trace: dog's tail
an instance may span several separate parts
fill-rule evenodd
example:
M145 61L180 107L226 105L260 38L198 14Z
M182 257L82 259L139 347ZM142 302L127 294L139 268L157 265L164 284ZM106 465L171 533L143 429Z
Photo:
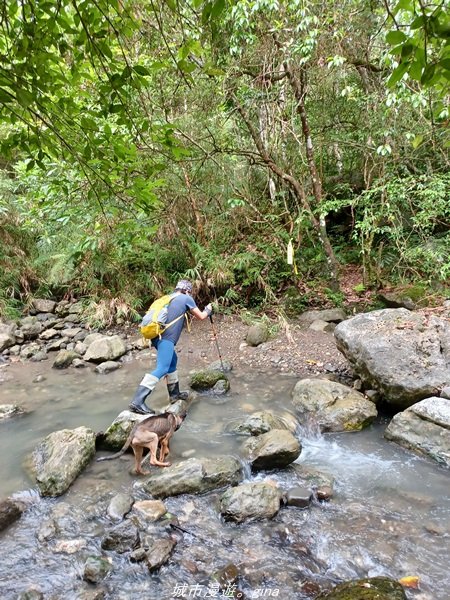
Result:
M99 462L108 460L112 460L118 458L124 454L127 450L131 444L134 435L137 427L139 424L138 422L132 429L124 445L120 451L110 456L101 457L96 459L96 462Z

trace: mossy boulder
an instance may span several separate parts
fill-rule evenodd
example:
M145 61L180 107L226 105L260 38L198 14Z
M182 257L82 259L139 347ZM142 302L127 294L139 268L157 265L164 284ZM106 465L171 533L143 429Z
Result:
M97 434L96 444L98 449L113 450L120 450L126 441L134 425L139 422L147 418L148 415L140 415L127 410L120 413L106 431Z
M228 385L229 390L229 382L225 374L220 371L216 370L208 370L210 369L196 372L191 375L190 386L193 389L197 391L205 391L210 390L220 381L225 381Z
M376 577L342 583L329 592L325 592L316 597L316 600L406 600L407 597L400 583L394 580L384 577Z

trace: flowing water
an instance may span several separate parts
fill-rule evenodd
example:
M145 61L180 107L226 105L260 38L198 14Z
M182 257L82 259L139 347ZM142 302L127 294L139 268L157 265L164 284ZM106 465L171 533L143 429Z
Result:
M179 517L180 526L185 529L169 562L156 574L149 574L145 565L131 563L125 555L109 552L114 567L102 585L107 598L125 600L206 597L210 575L231 562L239 568L239 587L247 597L312 598L315 590L343 580L384 574L395 579L411 575L420 576L420 590L407 590L408 598L419 600L449 600L450 576L448 565L450 526L449 472L426 459L419 458L382 439L385 422L382 418L370 428L360 433L320 435L310 431L300 432L303 449L298 461L335 477L335 495L331 503L315 503L308 509L282 508L274 520L237 525L223 522L217 509L221 491L201 496L183 496L164 500L169 511ZM86 556L100 553L100 537L112 525L105 513L110 500L117 492L132 492L137 499L145 498L131 470L132 456L105 463L92 463L61 499L39 499L26 470L27 456L43 437L53 431L85 425L97 431L104 430L128 402L146 367L140 360L124 364L120 370L103 376L86 370L54 371L45 364L10 365L6 370L6 380L0 387L0 403L18 403L29 411L27 415L0 423L0 496L13 494L32 503L19 521L0 535L0 599L16 599L19 592L36 586L50 600L82 598L82 592L93 588L81 580ZM187 420L173 438L171 449L172 460L194 454L200 457L237 453L244 438L225 433L226 425L243 415L260 409L291 410L290 393L296 379L290 376L235 372L231 374L232 393L226 397L202 397L191 406ZM253 480L275 480L284 489L296 484L296 474L290 470L246 476ZM151 400L152 407L162 410L168 398L161 382ZM42 533L50 517L58 522L57 535L45 539ZM80 548L70 555L62 546L69 539ZM33 382L40 373L45 380ZM181 375L187 375L182 361Z

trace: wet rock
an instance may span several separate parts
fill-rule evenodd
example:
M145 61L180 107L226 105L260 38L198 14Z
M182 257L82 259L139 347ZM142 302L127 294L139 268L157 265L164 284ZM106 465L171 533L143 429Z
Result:
M107 592L102 589L97 589L93 590L78 590L77 594L77 600L104 600L107 596Z
M238 435L249 435L253 436L262 434L272 430L273 429L286 429L295 432L299 424L295 417L287 413L283 416L279 416L270 411L258 411L244 418L242 422L229 424L226 428L227 431Z
M310 419L318 423L322 431L359 431L371 423L377 417L377 411L375 405L365 398L362 394L351 388L327 379L304 379L297 382L292 393L294 405L302 421Z
M220 488L226 485L234 485L242 480L242 469L241 464L236 458L228 456L218 458L206 459L191 458L164 469L158 469L153 472L146 481L139 486L156 498L163 498L188 493L196 494Z
M445 386L441 391L441 392L440 396L443 398L450 399L450 386Z
M139 533L137 527L128 520L121 523L109 531L102 540L101 547L104 550L111 550L121 554L134 548L139 543Z
M130 512L134 503L134 497L124 493L120 493L113 497L108 507L107 512L108 516L112 519L117 520L122 520L126 514Z
M407 600L407 597L400 583L391 579L384 577L376 577L363 579L342 583L329 592L325 592L316 597L316 600Z
M130 411L126 410L121 412L104 433L97 434L97 446L102 449L113 450L120 450L126 441L134 425L148 417L145 415L139 415Z
M42 600L44 599L44 595L38 588L34 587L30 587L30 588L24 591L19 593L16 599L17 600Z
M139 547L131 552L129 558L130 561L134 563L143 562L141 561L145 560L147 551L143 547Z
M134 509L143 515L147 521L152 522L156 521L166 514L167 510L165 505L162 501L158 500L145 500L134 503Z
M405 411L396 414L386 429L384 435L387 439L396 442L406 448L425 455L450 468L450 400L442 397L432 397L423 400L413 405Z
M107 337L105 336L100 339L95 340L87 346L88 348L84 356L84 360L99 363L107 361L113 361L126 353L126 346L123 340L117 335ZM89 336L85 339L85 343L88 338Z
M310 504L312 500L312 495L311 490L306 487L295 486L297 487L290 488L286 493L284 497L284 501L288 506L292 506L300 508L307 508Z
M23 335L25 340L29 340L37 338L42 331L43 327L42 323L34 316L29 316L24 318L20 322L20 329Z
M40 374L39 374L33 379L33 383L39 383L46 380L46 377L44 375Z
M69 540L58 540L52 550L57 553L74 554L87 547L87 541L83 539L73 539Z
M222 372L223 373L227 373L232 371L233 367L232 363L230 361L226 360L218 360L208 365L207 369L209 370Z
M274 429L266 433L253 437L245 441L241 448L243 455L250 463L253 470L280 468L287 466L299 457L301 452L301 447L300 443L290 431Z
M315 321L319 320L321 321L339 323L345 320L347 316L344 310L340 308L334 308L336 309L314 310L306 311L302 313L299 317L299 321L305 324L311 324Z
M334 477L327 473L322 472L312 467L310 467L301 463L291 465L289 469L293 470L297 479L299 484L305 485L310 489L314 491L318 489L327 487L333 489L334 485Z
M220 502L220 510L225 519L234 521L239 523L248 520L254 520L266 518L271 518L276 515L280 507L281 491L269 483L257 483L245 483L228 489L222 496Z
M2 421L12 417L20 415L24 413L23 409L17 405L13 404L1 404L0 407L0 421Z
M20 503L18 503L11 499L7 498L7 499L0 500L0 531L2 531L20 518L24 509L23 508Z
M100 556L89 556L86 561L84 566L83 575L83 579L88 582L95 584L100 582L107 576L110 571L112 567L111 561L109 558Z
M450 384L450 322L434 316L425 316L402 308L398 309L386 309L360 314L338 325L335 331L335 337L338 348L350 362L354 371L364 382L365 387L378 390L385 401L399 408L404 409L425 398L438 395L441 389Z
M221 380L228 381L226 376L222 372L218 371L208 370L204 370L196 372L191 375L190 386L193 389L199 391L204 391L209 390L215 386L217 382Z
M230 384L228 380L219 380L213 387L211 391L215 395L216 395L220 396L225 394L229 391L230 387Z
M319 320L315 320L309 325L309 329L316 331L319 331L329 333L333 332L336 326L336 324L332 322L328 322L323 320L317 319Z
M319 486L316 490L316 496L319 501L325 501L325 502L330 500L333 498L334 494L333 488L330 486Z
M79 427L73 430L67 429L55 432L47 436L35 449L32 456L32 468L41 496L58 496L64 493L90 461L95 453L95 434L92 430L85 427Z
M246 336L246 343L250 346L255 347L260 345L267 341L269 337L269 332L267 326L263 324L259 324L249 327Z
M112 361L106 361L96 366L95 371L96 372L100 374L106 374L110 372L114 371L120 368L120 364L118 362Z
M75 368L83 368L88 366L88 363L87 363L83 360L80 358L75 358L72 363L72 366Z
M153 572L157 570L168 561L176 546L176 541L172 539L165 539L156 540L146 554L146 560L149 571Z
M60 350L57 355L52 366L54 368L59 369L63 369L68 367L72 364L74 360L81 357L77 353L72 350Z
M41 349L32 356L30 360L33 362L40 362L48 359L48 356L46 351L42 349Z
M239 575L239 570L235 564L229 563L224 567L215 572L213 576L213 580L218 582L222 590L236 585L238 581Z
M57 303L54 301L47 299L32 299L32 306L37 313L54 313Z

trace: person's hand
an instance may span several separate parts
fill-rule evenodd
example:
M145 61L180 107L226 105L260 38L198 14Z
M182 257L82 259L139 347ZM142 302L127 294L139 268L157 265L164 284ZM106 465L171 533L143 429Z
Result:
M204 308L205 312L207 312L209 318L211 316L213 312L213 308L211 303L210 303Z

